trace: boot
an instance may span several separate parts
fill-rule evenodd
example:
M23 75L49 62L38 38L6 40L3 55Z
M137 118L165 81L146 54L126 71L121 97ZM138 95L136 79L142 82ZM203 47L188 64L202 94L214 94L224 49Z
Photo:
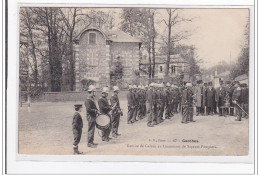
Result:
M78 147L73 147L74 153L72 154L76 155L83 154L83 152L80 152L78 149Z

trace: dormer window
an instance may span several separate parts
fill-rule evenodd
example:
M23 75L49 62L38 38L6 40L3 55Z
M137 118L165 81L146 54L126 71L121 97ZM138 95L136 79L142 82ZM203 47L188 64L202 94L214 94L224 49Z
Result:
M96 44L96 33L89 33L89 44Z
M112 38L116 38L118 36L116 34L112 34L111 36Z

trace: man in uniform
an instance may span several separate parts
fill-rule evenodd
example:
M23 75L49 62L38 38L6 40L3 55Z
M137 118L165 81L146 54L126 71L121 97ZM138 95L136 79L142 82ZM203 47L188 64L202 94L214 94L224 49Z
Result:
M181 122L185 124L189 121L192 122L196 122L193 119L193 93L191 89L192 88L192 84L190 83L186 83L186 86L184 90L183 89L182 100L182 120Z
M242 89L241 92L241 102L242 102L241 106L245 112L242 112L242 118L248 118L248 110L249 94L249 90L246 83L242 83L244 84L241 84Z
M137 98L139 98L137 90L139 88L135 85L133 85L133 93L134 107L134 111L132 123L136 122L137 120L138 122L139 108L139 99Z
M135 103L134 99L134 95L132 87L132 85L129 85L129 92L127 94L128 110L127 123L129 124L133 123L134 113Z
M153 92L155 101L154 108L154 125L155 125L159 124L158 119L159 116L157 115L159 115L160 103L161 100L159 96L160 95L159 92L159 86L156 82L154 85L154 89L155 89Z
M203 85L203 92L202 97L203 95L202 100L203 100L202 105L202 114L206 114L204 115L208 114L207 111L207 93L208 85L209 84L205 83Z
M219 116L223 116L223 115L225 111L224 111L225 109L223 107L225 103L225 99L227 94L226 87L225 89L224 84L222 80L220 80L220 87L219 87L216 89L215 98L216 103L219 110Z
M76 104L75 106L74 104L75 112L73 118L72 126L74 139L73 146L74 154L81 154L83 153L78 150L78 145L81 139L83 125L83 121L80 113L82 108L82 105L80 104Z
M147 125L148 127L152 127L154 126L153 122L154 118L154 99L155 101L154 97L153 90L154 83L151 83L146 93L146 105L147 113L146 111L147 117Z
M237 118L236 121L241 121L242 116L242 112L240 108L241 106L241 89L240 84L239 82L235 82L235 89L232 96L232 100L234 104L236 111Z
M164 91L164 86L162 83L157 86L159 86L158 89L158 98L159 96L158 101L158 114L157 123L161 123L163 120L163 116L165 104L165 97L163 89Z
M194 94L196 109L196 115L197 117L200 113L201 115L202 109L201 109L202 107L203 93L203 89L201 85L201 81L199 80L198 79L197 84L194 88Z
M232 99L232 96L235 88L232 84L231 81L226 81L226 86L228 98L231 99ZM233 100L230 100L230 106L229 115L233 116L234 114L234 105L232 101Z
M107 97L109 93L109 89L108 87L104 87L102 91L102 95L100 99L98 101L99 108L101 113L109 116L111 120L112 116L111 118L110 112L114 110L115 106L113 107L110 106L112 105L109 105ZM102 141L107 141L107 142L112 138L109 138L109 137L111 130L111 123L110 123L108 128L106 129L101 130L102 136Z
M121 110L118 96L119 90L120 89L116 86L113 86L113 89L114 93L111 97L110 100L111 106L115 106L114 110L112 110L112 137L116 137L121 135L118 133L118 129L120 120L120 116L123 116L122 110Z
M95 86L91 85L90 85L88 89L88 96L86 100L85 101L86 112L86 116L88 123L88 147L94 148L98 145L94 143L94 137L96 122L96 118L100 113L97 108L95 102L95 93L96 89Z
M170 119L171 117L171 99L172 101L171 96L170 87L171 87L170 83L166 83L166 86L165 97L166 95L165 100L165 119Z
M208 87L206 91L206 101L207 115L211 115L209 114L213 115L214 110L215 98L215 90L212 85L212 82L208 82Z

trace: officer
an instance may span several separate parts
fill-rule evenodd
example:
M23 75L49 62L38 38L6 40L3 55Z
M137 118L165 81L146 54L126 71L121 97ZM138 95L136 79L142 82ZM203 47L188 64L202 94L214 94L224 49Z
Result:
M242 112L242 118L248 118L248 108L249 94L249 90L246 83L242 83L244 84L241 84L241 90L242 88L241 93L241 104L242 102L241 107L243 108L245 112Z
M81 154L83 153L78 150L78 145L81 139L83 124L82 118L80 113L82 109L82 105L81 104L78 104L74 105L75 112L73 118L72 126L74 138L73 149L74 150L74 154Z
M169 82L167 84L166 82L166 87L165 94L166 98L165 96L165 119L170 119L171 117L171 95L170 88L171 86Z
M134 106L135 108L134 103L135 103L134 101L133 86L131 85L129 85L129 92L127 94L128 110L127 123L129 124L133 123L134 111Z
M191 89L192 88L192 84L190 83L186 83L185 89L183 90L182 99L182 119L181 123L187 124L188 121L193 122L194 122L193 117L193 93Z
M231 81L226 81L226 86L227 92L229 99L233 99L232 98L232 96L235 88L232 84ZM234 105L232 101L233 100L230 100L230 108L229 115L233 116L234 114Z
M146 106L147 112L146 110L147 120L147 125L148 127L152 127L154 126L153 122L154 118L154 100L155 102L153 90L154 83L151 83L146 92Z
M225 109L223 107L225 103L225 99L227 94L226 87L225 89L224 84L222 80L220 80L220 88L219 86L216 90L215 99L217 106L219 110L219 116L223 116L223 115L225 111L224 111Z
M241 108L240 110L241 106L241 89L240 84L239 82L235 82L235 89L232 96L232 101L234 104L236 111L237 118L236 121L241 121L242 113Z
M147 86L142 86L142 115L144 119L146 115L146 94Z
M212 82L208 82L208 87L206 91L206 99L207 115L211 114L212 116L214 111L215 97L215 90L212 85Z
M88 123L88 140L87 138L88 143L88 147L95 148L96 148L97 144L95 143L94 142L94 137L96 122L96 118L100 113L97 108L95 102L96 89L95 86L91 85L90 85L88 89L88 96L86 100L85 101L86 112L86 116Z
M111 96L110 100L111 106L115 106L114 110L112 112L112 137L116 137L122 135L118 133L118 129L120 120L120 116L123 116L123 113L121 109L119 100L118 96L119 92L119 88L117 86L113 86L113 90L114 94Z
M98 101L99 108L101 113L109 116L111 120L112 116L111 118L111 110L112 112L115 108L116 103L113 107L110 105L109 105L107 97L109 93L109 89L108 87L104 87L102 90L102 95L100 99ZM102 141L107 141L107 142L112 138L109 138L109 137L111 130L111 121L107 129L105 129L101 130L102 136Z

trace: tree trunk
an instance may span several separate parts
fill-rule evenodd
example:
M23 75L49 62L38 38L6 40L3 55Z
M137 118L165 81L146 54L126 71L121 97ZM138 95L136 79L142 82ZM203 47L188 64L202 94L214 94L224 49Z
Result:
M167 56L166 65L165 74L165 78L168 82L169 74L169 68L170 58L171 42L171 26L172 28L171 21L171 17L172 13L170 8L169 14L168 27L168 36L167 49L168 47L167 52Z

